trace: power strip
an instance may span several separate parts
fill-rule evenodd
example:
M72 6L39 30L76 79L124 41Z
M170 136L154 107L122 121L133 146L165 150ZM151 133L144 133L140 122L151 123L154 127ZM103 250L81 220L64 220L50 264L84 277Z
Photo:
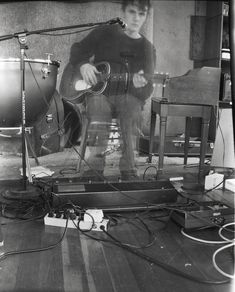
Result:
M102 231L103 227L106 232L107 230L109 220L108 219L104 219L100 222L92 222L80 220L78 216L76 216L76 218L72 220L70 219L68 219L67 229L68 228L72 228L76 229L78 224L79 224L79 228L84 231L87 230L98 231ZM52 214L54 215L52 216L48 214L44 217L44 224L49 226L64 227L65 229L67 219L62 217L58 218L57 219L56 214Z

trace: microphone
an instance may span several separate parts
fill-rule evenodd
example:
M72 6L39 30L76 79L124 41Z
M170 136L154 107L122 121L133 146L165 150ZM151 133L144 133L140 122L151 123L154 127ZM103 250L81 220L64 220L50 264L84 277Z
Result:
M113 19L112 19L107 22L107 23L111 25L114 24L119 24L124 30L127 26L126 23L123 21L118 17Z
M122 19L118 18L117 17L117 22L124 30L127 26L127 25Z

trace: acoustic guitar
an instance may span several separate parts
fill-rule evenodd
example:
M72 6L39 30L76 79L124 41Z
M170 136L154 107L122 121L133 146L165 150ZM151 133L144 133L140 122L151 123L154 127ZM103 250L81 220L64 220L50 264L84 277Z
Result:
M96 75L98 81L96 85L90 85L85 82L82 77L79 71L74 68L69 62L65 68L62 77L60 85L60 92L64 99L71 102L76 103L80 103L83 101L85 94L89 93L92 94L99 94L103 93L107 86L109 82L127 82L128 78L131 78L131 76L128 76L128 73L112 73L110 65L108 62L101 62L94 65L100 73ZM155 83L160 83L165 84L169 78L168 73L156 73L150 76L144 74L145 78L150 81L151 80Z

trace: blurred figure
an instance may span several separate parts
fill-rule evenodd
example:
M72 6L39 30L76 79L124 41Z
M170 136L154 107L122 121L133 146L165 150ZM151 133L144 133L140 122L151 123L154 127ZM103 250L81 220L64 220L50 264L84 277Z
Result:
M86 84L92 87L97 85L102 77L96 64L100 62L108 62L111 68L110 79L106 88L101 94L90 94L86 96L86 110L87 116L90 122L98 122L93 125L91 137L93 145L90 149L90 154L88 162L92 168L83 175L89 176L97 175L97 179L102 179L105 166L105 157L104 153L107 147L109 132L106 123L110 123L114 115L120 123L122 142L121 148L122 154L119 165L122 180L133 180L138 178L137 169L135 162L135 150L136 144L134 139L141 122L141 112L146 100L151 94L153 90L153 85L151 78L154 73L156 59L154 46L139 32L147 18L150 8L150 0L140 0L138 1L123 1L122 6L122 19L127 25L124 30L119 24L106 26L101 26L93 30L80 42L72 44L70 58L70 64L78 70Z

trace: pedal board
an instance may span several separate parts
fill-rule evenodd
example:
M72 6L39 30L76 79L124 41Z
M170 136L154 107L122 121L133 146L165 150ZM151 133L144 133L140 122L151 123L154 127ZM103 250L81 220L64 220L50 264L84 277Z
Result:
M130 210L142 208L151 208L149 207L167 203L172 203L177 201L178 193L177 191L169 181L128 181L126 182L120 182L108 183L104 182L90 183L64 183L58 182L53 185L53 200L52 204L53 208L56 208L58 204L63 204L69 202L69 201L84 208L96 208L104 210Z
M185 208L182 207L180 211L174 211L172 214L172 219L177 223L186 229L190 229L204 227L208 227L218 225L222 225L234 221L234 209L225 204L218 201L210 201L206 202L198 202L198 204Z

